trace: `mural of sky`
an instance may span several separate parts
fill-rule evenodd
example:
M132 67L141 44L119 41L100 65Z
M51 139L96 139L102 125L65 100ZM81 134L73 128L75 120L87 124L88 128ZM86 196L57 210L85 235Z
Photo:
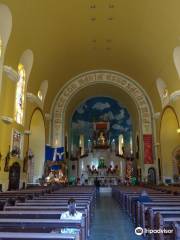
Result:
M89 99L78 107L74 113L72 118L71 131L71 136L73 144L78 145L78 138L81 133L85 136L85 145L87 145L88 138L92 140L93 132L93 122L106 121L110 122L110 128L109 132L110 140L117 139L120 134L123 134L125 141L128 142L130 137L132 133L132 124L130 116L126 108L125 108L117 101L108 97L96 97Z

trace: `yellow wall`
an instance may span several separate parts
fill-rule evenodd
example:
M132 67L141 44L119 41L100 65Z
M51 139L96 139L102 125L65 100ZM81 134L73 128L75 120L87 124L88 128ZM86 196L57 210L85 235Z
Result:
M2 158L0 162L1 169L0 172L0 184L3 184L3 191L7 190L8 189L9 179L8 181L9 176L9 172L4 172L5 158L11 145L12 132L13 128L18 130L19 132L24 133L24 131L29 129L31 117L33 112L37 107L36 103L31 103L27 101L26 100L25 109L25 114L24 112L25 117L24 126L18 124L14 121L12 124L5 124L4 122L0 121L0 153L2 154ZM0 96L0 115L4 115L10 117L14 119L14 109L15 99L16 87L16 83L7 78L4 74L3 76L2 83L2 90ZM22 137L24 138L23 149L23 155L22 159L20 159L16 157L11 158L9 162L9 166L11 166L16 161L20 164L21 168L20 183L21 188L24 181L26 184L27 177L25 172L23 172L23 161L25 154L28 149L28 140L29 136L25 135ZM45 136L45 129L43 129L42 135L44 134Z
M160 146L161 158L162 172L162 176L165 177L172 177L172 179L174 174L173 171L173 157L172 155L174 150L179 144L180 140L180 136L176 131L179 125L178 122L177 116L175 110L171 107L167 107L164 111L162 115L160 130Z
M35 180L42 177L43 171L44 162L45 156L45 131L43 115L39 109L37 109L33 114L31 121L30 128L31 134L29 138L29 148L31 149L34 156L35 165L34 166L34 180Z

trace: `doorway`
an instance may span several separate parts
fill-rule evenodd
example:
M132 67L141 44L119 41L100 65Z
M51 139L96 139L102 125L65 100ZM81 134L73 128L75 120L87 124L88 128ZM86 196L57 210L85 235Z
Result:
M156 183L156 172L155 168L152 167L148 169L148 183L151 184L155 185Z
M7 189L11 190L15 190L19 189L20 177L20 167L19 163L15 162L17 163L15 163L10 167L9 174L9 188Z

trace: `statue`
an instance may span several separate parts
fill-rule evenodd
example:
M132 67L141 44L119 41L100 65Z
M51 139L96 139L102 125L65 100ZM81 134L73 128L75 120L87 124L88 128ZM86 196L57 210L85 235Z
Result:
M29 156L28 158L28 152L26 152L26 154L24 158L23 167L23 172L27 173L27 168L28 160Z
M105 145L106 141L105 140L104 133L102 132L100 132L100 134L98 138L98 145Z

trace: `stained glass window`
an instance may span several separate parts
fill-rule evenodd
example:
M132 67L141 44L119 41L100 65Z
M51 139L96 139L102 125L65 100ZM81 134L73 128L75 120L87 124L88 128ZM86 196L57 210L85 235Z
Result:
M17 83L16 91L15 108L15 119L17 123L22 124L23 124L24 105L25 101L25 87L26 83L25 78L25 73L24 66L21 64L19 64L18 67L18 71L19 79Z
M0 39L0 57L1 59L3 49L3 45L1 37Z

